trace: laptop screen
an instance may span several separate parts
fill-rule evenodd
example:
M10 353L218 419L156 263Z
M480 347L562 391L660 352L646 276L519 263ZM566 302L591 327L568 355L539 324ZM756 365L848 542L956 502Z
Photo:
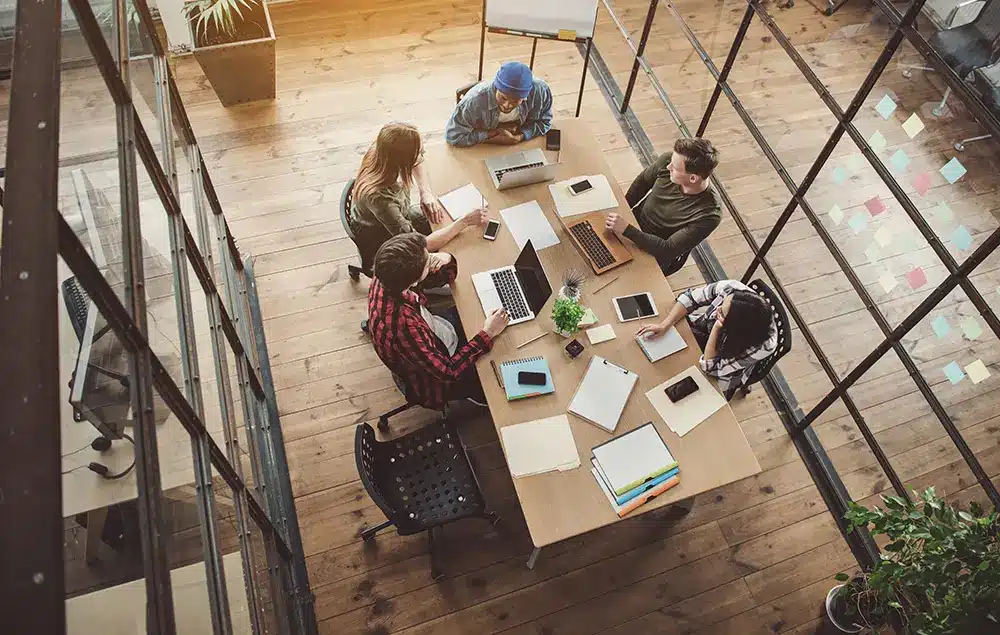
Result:
M530 240L528 240L516 261L514 267L522 288L524 292L530 309L537 315L552 294L552 290L537 254Z

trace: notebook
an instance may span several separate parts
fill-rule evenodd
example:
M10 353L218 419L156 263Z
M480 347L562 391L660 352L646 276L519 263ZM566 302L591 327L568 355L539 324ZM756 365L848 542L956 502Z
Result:
M563 471L580 467L580 460L567 415L563 414L557 416L504 427L500 429L501 442L511 474L515 478L523 477L555 471Z
M561 218L566 218L595 211L617 208L619 203L606 176L602 174L590 176L580 176L548 185L558 214ZM569 191L569 185L584 179L589 180L593 188L579 195L572 195Z
M630 500L623 505L618 504L608 488L604 483L595 468L591 468L591 471L608 500L616 514L621 518L662 493L679 484L680 480L678 475L673 476L652 489L646 491L640 495Z
M554 393L554 387L552 375L545 357L537 356L516 360L510 360L500 364L500 369L508 401ZM546 376L546 385L529 385L519 384L518 375L520 371L535 372L543 372Z
M630 395L638 380L638 375L595 355L591 359L586 372L568 406L567 411L613 434Z
M682 437L722 407L727 402L697 366L692 366L685 371L670 379L646 393L648 399L673 432ZM699 390L675 403L671 402L665 393L665 388L686 377L693 377L698 385Z
M635 340L650 362L656 362L670 355L686 348L687 344L679 332L675 327L671 327L664 335L656 337L648 337L644 334L635 336Z
M653 479L645 481L636 487L620 495L615 496L616 501L620 506L645 492L656 487L668 479L679 475L679 468L676 467L668 471ZM597 470L603 481L606 486L608 485L607 477L604 475L601 467L597 460L592 458L591 461L593 468ZM610 486L608 488L610 492Z
M676 467L677 463L653 424L649 422L627 433L593 448L594 459L599 463L610 487L616 496L620 496Z
M476 187L471 183L452 191L440 197L440 201L452 219L457 221L477 209L485 206L485 199Z

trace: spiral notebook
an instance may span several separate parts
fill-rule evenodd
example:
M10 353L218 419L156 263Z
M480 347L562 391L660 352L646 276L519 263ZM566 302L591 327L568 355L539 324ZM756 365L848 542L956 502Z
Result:
M516 360L510 360L500 364L500 370L508 401L554 393L553 379L547 362L544 357L537 356ZM519 383L518 376L521 371L545 373L546 383L542 385L529 385Z

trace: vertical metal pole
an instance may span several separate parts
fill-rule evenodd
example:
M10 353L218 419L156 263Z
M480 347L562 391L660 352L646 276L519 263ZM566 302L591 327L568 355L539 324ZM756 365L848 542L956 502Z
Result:
M486 6L487 0L483 0L482 10L481 35L480 47L479 52L478 81L482 81L483 77L484 55L486 31L487 31L486 16Z
M640 67L640 62L639 58L643 56L645 47L647 42L655 15L658 0L651 0L647 13L640 41L637 48L632 68L619 112L623 114L627 111L636 80Z
M532 47L529 64L529 69L533 70L533 65L535 60L538 38L534 37L532 40Z
M739 50L751 23L754 13L753 8L749 3L726 59L695 136L702 137L707 129L709 122L722 91L723 84L727 82L728 76L736 60Z
M593 42L593 38L588 38L581 79L576 110L575 117L579 117L582 104L583 93L587 76L589 64L590 55Z

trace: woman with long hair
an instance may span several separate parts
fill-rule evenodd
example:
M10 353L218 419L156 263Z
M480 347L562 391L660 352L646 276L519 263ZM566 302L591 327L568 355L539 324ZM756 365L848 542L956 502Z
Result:
M420 133L414 126L404 123L391 123L382 127L375 141L363 158L352 192L353 201L349 216L349 222L357 240L363 267L370 268L379 247L392 236L416 231L427 236L428 251L436 252L466 227L484 224L486 220L486 209L481 208L433 232L430 223L442 220L444 216L443 208L431 191L423 167L424 150ZM416 205L410 203L410 191L415 184L418 189L420 204Z
M686 317L703 352L699 365L706 374L717 378L724 394L734 385L740 385L749 375L755 365L771 356L777 349L778 335L771 309L761 297L743 283L733 280L723 280L695 289L691 289L679 295L675 304L661 323L641 327L636 334L648 337L658 337Z

